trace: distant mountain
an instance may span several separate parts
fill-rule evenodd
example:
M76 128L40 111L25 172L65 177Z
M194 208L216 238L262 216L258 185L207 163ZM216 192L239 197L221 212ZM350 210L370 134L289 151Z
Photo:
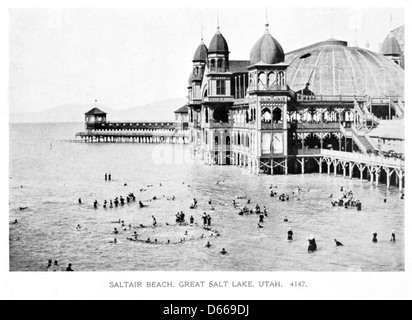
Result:
M112 121L174 121L174 111L178 109L186 103L186 99L172 99L154 102L149 104L121 110L115 110L109 107L98 105L99 108L107 113L107 120ZM10 123L26 123L33 122L37 123L42 122L84 122L84 113L85 113L95 107L95 105L62 105L55 108L41 112L23 113L10 113Z

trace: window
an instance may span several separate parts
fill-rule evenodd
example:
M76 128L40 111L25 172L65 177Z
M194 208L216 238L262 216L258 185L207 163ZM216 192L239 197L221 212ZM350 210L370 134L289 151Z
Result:
M217 95L225 95L226 93L226 88L225 84L226 84L224 80L217 80L216 83L216 91Z
M215 61L216 60L212 59L210 65L210 67L211 71L215 71Z

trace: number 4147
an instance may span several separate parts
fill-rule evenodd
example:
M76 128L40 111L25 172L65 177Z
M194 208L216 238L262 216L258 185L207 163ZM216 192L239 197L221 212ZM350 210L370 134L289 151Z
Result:
M296 288L305 288L307 287L305 281L302 281L298 282L291 282L290 285L291 287Z

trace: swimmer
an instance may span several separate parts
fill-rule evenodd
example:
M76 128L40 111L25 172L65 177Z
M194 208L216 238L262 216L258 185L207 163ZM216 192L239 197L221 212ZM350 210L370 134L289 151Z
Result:
M337 247L344 246L343 244L335 239L334 241L335 241Z
M377 237L377 233L375 232L373 235L373 240L372 241L373 243L377 243L378 241Z
M78 230L80 230L82 228L79 223L76 228Z
M263 226L258 223L258 228L265 228Z
M152 216L153 222L153 227L156 227L157 223L157 222L154 216Z
M146 243L151 243L151 241L149 237L145 242Z
M97 201L96 199L94 203L94 207L96 210L98 206L100 206L98 202Z
M288 239L286 240L291 241L293 240L293 236L294 234L292 229L289 229L288 234Z
M333 198L333 194L332 193L329 197L329 198Z
M127 183L124 183L125 188L127 185Z
M220 254L225 255L228 253L225 249L224 247L221 252L220 253Z
M18 224L18 220L16 218L15 221L14 220L13 224Z
M190 224L193 224L194 222L194 218L192 215L190 219Z
M208 248L212 247L211 246L210 242L208 242L205 247Z
M317 250L317 246L315 238L312 236L307 240L309 241L308 252L308 253L312 253L316 251Z
M288 222L289 221L287 216L284 217L284 222Z
M48 262L47 271L51 271L52 270L52 266L53 264L52 260L49 260Z
M61 270L59 266L57 259L55 262L54 260L53 268L53 272L57 272L61 271Z
M114 234L118 234L119 233L116 227L113 232Z
M73 272L74 270L72 268L72 264L68 264L68 267L66 268L66 272Z
M156 238L154 243L157 244L158 244L158 240Z
M22 211L28 209L28 207L20 207L21 212Z
M113 241L109 241L109 243L117 244L117 240L116 237Z
M79 205L80 204L82 204L82 201L80 197L78 200Z
M395 231L392 231L391 242L394 242L395 244L396 240L396 236Z

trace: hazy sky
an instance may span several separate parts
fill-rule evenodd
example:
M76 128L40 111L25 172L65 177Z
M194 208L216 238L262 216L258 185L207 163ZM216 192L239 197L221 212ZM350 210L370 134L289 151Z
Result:
M10 112L40 111L65 104L91 104L96 99L102 104L115 109L122 109L171 98L184 98L187 94L187 80L192 67L192 59L201 37L201 22L207 47L216 30L217 24L217 12L219 12L220 28L229 45L231 59L249 60L250 49L264 32L266 7L255 8L223 8L89 9L10 9ZM286 52L333 37L348 41L350 46L356 43L363 48L369 42L371 50L377 51L389 31L405 23L403 9L381 8L353 9L282 8L268 7L268 14L271 33L281 44Z

